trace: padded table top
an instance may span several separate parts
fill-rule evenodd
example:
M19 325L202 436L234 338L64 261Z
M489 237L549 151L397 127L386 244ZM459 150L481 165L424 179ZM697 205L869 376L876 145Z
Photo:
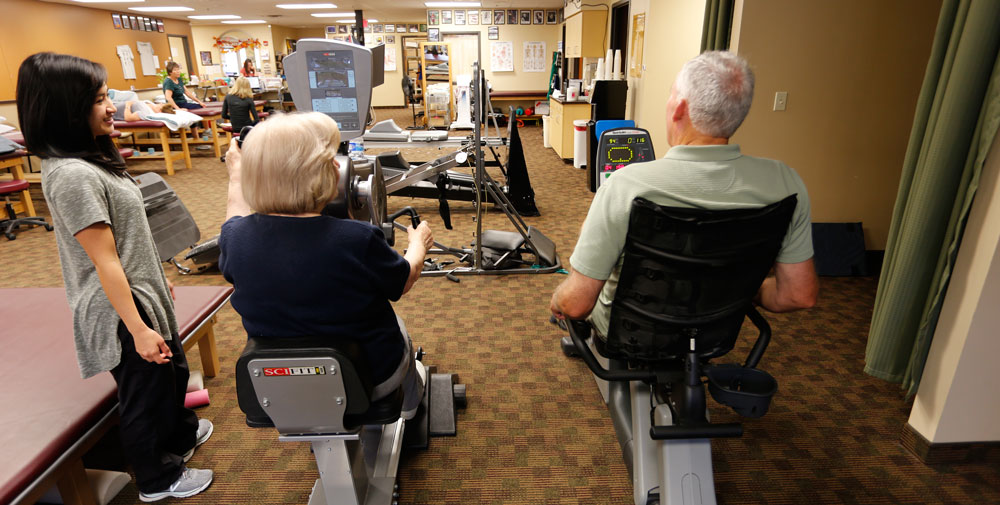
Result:
M141 127L146 128L157 128L164 127L165 123L158 121L145 120L135 121L126 121L114 120L114 127L117 128Z
M110 374L104 373L86 380L81 379L76 359L71 314L63 288L0 288L0 301L3 305L4 315L0 331L0 436L3 455L0 459L0 503L9 503L24 490L106 414L117 406L116 385ZM188 336L229 299L233 287L227 286L175 287L175 307L182 339Z

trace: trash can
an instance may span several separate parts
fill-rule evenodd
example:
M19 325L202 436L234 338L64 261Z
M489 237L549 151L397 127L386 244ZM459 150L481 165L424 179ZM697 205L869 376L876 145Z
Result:
M543 132L543 147L548 148L552 148L549 140L549 119L550 119L548 115L541 116L542 120Z
M588 120L574 120L574 168L585 168L587 159L587 141L586 136Z

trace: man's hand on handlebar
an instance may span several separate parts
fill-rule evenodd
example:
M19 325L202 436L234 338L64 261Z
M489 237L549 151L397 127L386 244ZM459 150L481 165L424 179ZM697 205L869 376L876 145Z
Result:
M423 221L415 228L411 226L407 228L408 240L411 247L418 244L422 245L425 251L429 250L433 245L433 237L432 232L426 221Z

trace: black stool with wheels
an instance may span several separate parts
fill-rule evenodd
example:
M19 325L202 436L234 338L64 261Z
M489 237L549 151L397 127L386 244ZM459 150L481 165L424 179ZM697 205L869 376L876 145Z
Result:
M17 239L14 230L23 225L42 226L48 231L52 231L53 227L44 218L35 216L18 217L9 196L13 193L25 191L29 188L29 184L27 180L0 181L0 196L4 197L5 204L4 207L7 218L0 220L0 225L3 229L3 233L8 240L12 240Z

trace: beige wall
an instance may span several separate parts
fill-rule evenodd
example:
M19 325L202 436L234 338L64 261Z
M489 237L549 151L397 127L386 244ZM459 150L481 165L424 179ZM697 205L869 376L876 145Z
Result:
M482 63L487 78L495 91L540 91L548 89L550 71L540 72L523 72L523 42L542 41L546 43L547 61L550 61L552 53L556 51L561 40L561 25L498 25L498 41L488 40L488 25L458 25L439 25L442 34L452 32L470 32L479 33ZM512 41L514 56L514 70L510 72L492 72L490 58L490 42ZM468 70L454 68L452 71L453 77L462 74L472 73Z
M940 1L887 0L876 2L864 0L828 0L804 2L797 0L773 0L765 2L747 2L743 5L737 51L749 60L757 75L755 99L747 120L733 138L747 154L783 160L801 175L810 191L813 222L863 222L867 249L884 249L906 146L940 8ZM786 112L771 111L776 91L788 91Z
M1000 441L1000 375L991 372L1000 353L1000 341L997 337L997 330L1000 326L1000 313L995 308L1000 305L1000 189L1000 136L996 137L984 167L979 187L969 218L928 358L908 423L932 443Z
M75 55L100 63L108 69L108 87L120 89L157 87L157 76L144 76L139 62L136 41L151 42L155 54L159 57L161 65L170 57L167 35L183 35L191 37L190 23L164 18L165 32L149 32L113 28L112 14L125 12L43 2L32 0L3 0L0 18L0 101L14 100L18 67L26 57L37 52L48 51ZM135 57L137 78L126 80L116 50L116 45L129 45ZM16 113L0 112L10 120L16 120ZM194 52L192 60L197 59Z
M405 103L401 83L405 67L405 53L402 42L402 36L414 36L425 37L425 33L421 32L417 33L396 33L391 34L394 38L393 44L386 44L386 48L394 47L396 54L396 71L384 71L384 83L380 86L374 88L372 95L372 107L403 107ZM408 25L426 23L426 19L416 19L388 21L379 20L382 25L387 23ZM373 33L365 33L366 46L370 47L376 45L378 37L384 37L390 34L383 33L379 34ZM417 110L423 110L419 105Z
M272 75L274 71L274 42L272 38L272 30L270 25L230 25L219 24L215 25L196 25L191 28L194 40L194 58L200 58L201 51L211 51L213 64L220 68L219 72L211 74L210 78L222 76L221 71L222 58L219 48L215 47L215 41L213 37L222 37L227 36L242 40L250 38L257 39L262 42L267 41L266 49L270 52L270 58L267 62L262 61L260 67L262 74L265 69L264 65L269 65ZM265 48L256 48L256 52Z
M705 2L701 0L647 0L646 27L643 54L643 70L641 78L630 78L631 95L635 97L632 114L637 126L648 130L654 143L656 155L660 158L669 149L666 133L666 104L674 78L684 63L699 54ZM639 12L640 2L636 2L630 14L630 18Z

